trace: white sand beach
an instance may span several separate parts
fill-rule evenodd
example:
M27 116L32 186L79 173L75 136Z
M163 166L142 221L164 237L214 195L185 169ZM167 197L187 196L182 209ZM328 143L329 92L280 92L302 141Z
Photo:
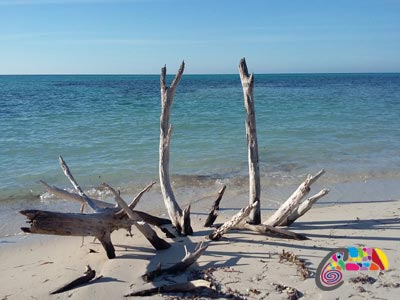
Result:
M204 201L193 206L192 224L195 231L195 236L176 238L169 249L157 252L135 229L131 239L123 229L113 233L112 239L116 249L117 258L109 260L100 244L87 236L82 247L80 237L72 237L29 235L23 238L7 238L0 242L0 299L119 299L129 292L176 282L183 282L193 277L196 269L212 275L219 288L221 293L234 294L243 299L289 299L286 290L279 292L273 284L280 284L297 289L305 299L396 299L399 292L400 270L399 216L400 212L399 201L386 200L377 202L341 204L314 208L292 225L289 229L306 235L311 239L304 241L299 241L268 237L248 231L233 231L226 234L220 241L211 242L205 253L184 273L176 276L166 275L159 277L152 283L147 283L140 277L159 263L166 268L184 257L184 244L190 250L194 250L195 244L205 240L212 229L202 227L207 214L197 213L201 211L207 212ZM335 248L348 246L381 248L387 255L389 263L389 271L343 272L344 284L336 290L328 292L320 290L315 283L314 274L318 265L328 252ZM101 278L90 284L56 295L49 295L50 292L83 274L86 265L90 265ZM291 252L299 258L304 260L310 272L309 278L303 280L297 271L296 265L289 262L280 262L279 256L283 251ZM216 223L221 223L229 219L237 210L222 208L228 205L229 199L225 198L221 205L222 209ZM373 283L352 283L348 280L361 274L365 274L377 280ZM146 297L150 299L164 299L168 296L161 295ZM178 298L194 295L179 293ZM264 217L271 213L263 211ZM90 254L90 249L98 252Z

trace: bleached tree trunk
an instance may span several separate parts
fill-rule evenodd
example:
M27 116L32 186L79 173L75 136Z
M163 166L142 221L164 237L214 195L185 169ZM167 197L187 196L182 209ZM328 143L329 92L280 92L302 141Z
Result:
M175 94L176 88L179 83L183 73L185 65L183 61L170 87L166 86L166 67L164 66L161 70L160 84L161 88L161 102L162 108L160 120L160 134L159 157L159 172L161 189L165 205L169 216L172 223L175 227L179 234L186 235L191 235L193 232L190 222L190 205L184 210L182 210L177 202L170 182L169 169L169 151L172 129L172 125L169 124L169 119L174 96Z
M261 224L260 193L261 193L260 184L259 161L258 152L258 146L256 130L256 124L253 93L254 81L253 74L249 75L246 63L245 58L242 58L239 65L239 70L244 96L244 102L247 114L246 121L246 132L248 151L249 179L249 204L258 203L251 211L249 215L249 223L254 224Z

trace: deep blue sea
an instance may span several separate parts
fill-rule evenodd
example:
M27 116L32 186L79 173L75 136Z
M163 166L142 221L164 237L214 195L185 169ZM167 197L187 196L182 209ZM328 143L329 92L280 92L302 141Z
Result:
M71 186L58 167L58 155L62 154L80 184L88 189L96 187L104 181L125 189L158 179L158 159L160 100L159 75L117 75L37 75L33 76L0 76L0 202L37 199L44 191L39 182L40 178L63 189ZM364 178L400 178L400 74L291 74L269 75L255 74L255 87L254 91L261 172L264 184L279 184L323 168L327 171L326 180ZM177 89L171 116L173 126L170 171L176 185L188 186L217 182L241 182L247 179L247 152L245 132L245 112L239 75L184 75Z

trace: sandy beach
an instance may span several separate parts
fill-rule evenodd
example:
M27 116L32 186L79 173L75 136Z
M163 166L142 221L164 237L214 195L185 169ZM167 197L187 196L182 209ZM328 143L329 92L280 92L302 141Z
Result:
M288 299L287 290L279 291L275 284L280 284L297 289L304 299L395 299L399 291L400 271L398 267L400 262L399 223L399 200L389 199L379 201L342 204L315 207L291 226L290 230L307 235L311 240L299 241L268 237L245 231L233 231L226 234L220 241L211 242L203 256L184 273L177 276L163 275L151 283L146 283L141 276L161 263L162 267L167 267L181 260L184 255L184 244L190 251L213 230L202 226L206 217L212 198L194 203L192 220L195 236L176 238L170 249L156 252L141 234L134 230L132 239L123 229L113 233L112 239L116 249L117 259L108 260L100 244L89 237L84 238L83 247L81 237L60 237L37 235L29 235L2 239L0 245L0 276L1 282L0 299L118 299L130 292L160 285L186 281L203 273L209 274L218 285L219 292L228 295L235 295L240 299ZM322 291L316 286L314 276L318 265L328 252L335 248L348 246L381 248L387 255L389 263L389 271L343 272L344 285L333 291ZM101 278L90 284L56 295L49 295L49 293L83 274L86 265L90 265ZM295 264L285 261L280 262L280 255L283 251L292 253L305 262L310 273L307 279L302 279ZM221 205L221 211L216 223L221 223L229 219L240 207L231 206L228 192ZM362 274L368 275L374 279L373 283L353 283L348 280ZM166 299L167 295L156 295L147 299ZM268 210L263 210L264 218L272 213ZM178 298L194 294L177 294Z

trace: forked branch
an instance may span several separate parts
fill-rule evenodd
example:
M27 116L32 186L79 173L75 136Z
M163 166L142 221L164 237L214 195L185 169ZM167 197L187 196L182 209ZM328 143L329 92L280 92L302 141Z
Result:
M161 103L162 109L160 119L160 134L159 157L159 171L161 190L166 208L171 221L177 230L179 234L186 235L191 235L193 232L190 222L190 207L189 207L183 211L182 210L177 202L170 182L169 167L169 148L172 130L172 127L169 123L170 114L174 96L175 94L176 88L180 81L183 73L185 65L183 61L170 87L166 86L166 67L164 66L161 70L160 84L161 88Z
M302 199L309 193L311 184L315 182L324 172L323 169L313 176L309 175L307 178L297 189L280 207L264 224L272 226L279 226L283 224L290 214L292 214L299 206Z

